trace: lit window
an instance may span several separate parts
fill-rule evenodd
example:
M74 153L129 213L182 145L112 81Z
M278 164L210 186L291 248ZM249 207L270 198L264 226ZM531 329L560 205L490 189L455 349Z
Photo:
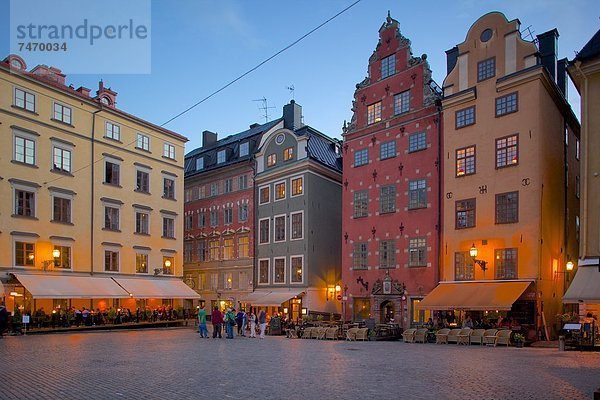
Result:
M426 133L424 132L417 132L419 133L414 133L409 136L409 152L413 152L426 149L427 148L426 137Z
M501 138L496 140L496 168L501 168L516 165L518 164L518 135L513 135Z
M394 157L396 156L396 144L395 140L390 141L381 143L380 148L380 159L382 160Z
M58 121L63 122L67 124L71 124L72 118L71 119L72 114L72 110L68 107L61 104L55 103L54 104L54 109L53 118Z
M208 253L209 251L208 257L209 261L214 261L219 260L219 239L213 239L209 240L209 248Z
M20 242L16 241L15 244L15 265L20 266L34 266L35 254L35 243Z
M424 179L416 180L409 181L409 197L408 208L410 209L423 208L427 207L427 200L426 191L427 191L425 178Z
M226 272L223 274L224 284L224 289L232 289L233 287L233 276L232 272Z
M106 122L106 137L115 140L119 141L121 137L120 136L120 126L111 122Z
M167 143L164 143L163 146L163 157L175 160L175 146L171 144Z
M500 116L518 111L518 96L516 92L497 98L496 99L496 116Z
M507 193L498 194L495 196L496 206L495 204L496 224L514 223L518 222L518 192L511 192Z
M426 266L426 238L413 238L409 240L409 266L413 267L416 266Z
M136 253L136 273L148 273L148 254Z
M303 281L303 257L299 256L294 257L293 255L291 258L291 282L294 283L302 283Z
M357 150L354 154L354 166L356 167L368 164L368 149L363 149L361 150Z
M470 228L475 226L476 206L476 199L468 199L466 200L461 200L456 202L455 205L456 218L455 223L456 229Z
M293 158L293 147L289 147L284 150L284 161L292 160Z
M137 142L136 147L139 149L146 150L144 151L149 151L149 140L150 140L149 136L141 134L142 133L137 133Z
M275 258L274 261L274 283L285 283L285 258Z
M163 256L163 274L168 275L173 275L174 267L174 257L168 256Z
M469 252L455 252L455 281L474 280L474 265L473 258L469 256Z
M275 184L275 200L280 200L285 198L285 182L283 182Z
M223 259L225 260L229 260L234 258L234 249L233 238L227 238L223 240Z
M495 76L495 58L489 58L478 63L477 72L478 70L478 81L482 81L491 78Z
M303 179L302 177L298 177L291 180L292 188L292 196L302 195L303 191Z
M238 236L238 258L245 258L249 257L249 237L246 235L242 236Z
M395 74L395 54L393 54L381 60L381 75L382 79L386 78L394 74Z
M517 279L518 252L516 248L506 248L504 249L495 249L495 255L494 259L495 277L497 279Z
M269 155L268 154L267 161L267 166L270 167L275 165L276 163L276 154L274 153Z
M367 122L368 124L372 124L381 121L381 109L382 111L381 105L382 107L381 102L377 102L367 107L367 117L368 121Z
M54 268L65 269L71 269L71 247L66 246L54 245L54 250L59 250L59 257L54 259L54 263L53 264Z
M394 97L394 115L402 114L410 111L410 90L409 90L396 94Z
M259 272L258 276L259 280L258 284L268 284L269 282L269 260L267 259L262 259L264 260L259 260Z
M265 187L260 188L259 193L260 191L259 202L260 204L264 204L269 202L270 200L270 190L269 186L265 186Z
M456 177L467 175L474 174L476 165L475 161L476 159L475 146L471 146L469 147L456 150Z
M475 123L475 105L461 110L456 111L455 116L455 125L456 129L471 125Z
M16 107L24 109L28 111L35 112L35 95L31 93L25 91L21 89L15 88L15 102L14 104Z

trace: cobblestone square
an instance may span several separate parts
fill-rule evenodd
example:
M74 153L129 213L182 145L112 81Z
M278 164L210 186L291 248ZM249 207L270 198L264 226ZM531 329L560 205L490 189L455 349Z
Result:
M594 390L600 386L600 353L560 352L555 349L510 348L424 344L407 344L400 342L355 342L287 339L283 337L268 337L264 340L237 337L233 340L200 338L192 328L135 331L55 334L19 337L6 337L0 341L0 399L165 399L220 398L327 399L397 399L401 398L438 399L463 399L468 398L491 399L591 399Z

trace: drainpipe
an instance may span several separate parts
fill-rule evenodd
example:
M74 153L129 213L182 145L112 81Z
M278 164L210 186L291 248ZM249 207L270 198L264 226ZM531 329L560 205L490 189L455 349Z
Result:
M250 161L250 165L252 169L253 173L253 216L254 230L255 234L253 246L253 268L252 272L253 276L252 283L253 281L252 289L252 293L256 290L258 278L257 263L257 258L258 240L260 234L258 224L258 187L256 184L256 178L257 174L256 161L253 155Z
M438 254L437 282L439 282L442 277L442 250L443 246L442 241L442 180L443 178L442 171L442 107L441 98L436 100L438 124L437 123L438 131L438 182L438 201L437 224Z
M94 231L94 209L95 187L95 181L94 177L95 167L94 153L95 149L95 119L97 113L103 111L102 107L99 109L92 113L91 147L91 168L90 191L91 189L90 198L90 275L94 276L94 257L95 253L94 250L95 246L94 242L95 238Z

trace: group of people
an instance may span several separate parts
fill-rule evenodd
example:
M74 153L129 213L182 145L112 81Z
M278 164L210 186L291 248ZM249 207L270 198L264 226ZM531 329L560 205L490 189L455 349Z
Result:
M213 327L212 338L222 338L222 330L224 330L227 339L234 339L234 329L237 325L237 332L238 336L245 337L246 328L249 326L250 330L250 338L256 338L256 329L257 323L260 328L260 333L259 338L264 339L266 330L267 320L265 310L260 310L257 317L252 311L246 313L244 309L240 309L236 314L235 308L228 307L224 314L216 305L211 314L211 320ZM207 313L203 305L198 308L198 331L201 338L209 338L207 327Z
M494 322L489 321L485 315L480 319L474 320L471 316L467 314L461 324L455 323L456 320L453 314L448 315L443 317L441 320L429 318L425 325L428 329L448 328L454 326L459 326L463 328L474 328L489 329L493 328L502 329L509 329L518 330L520 326L519 322L512 317L503 318L502 316L498 316L498 319Z

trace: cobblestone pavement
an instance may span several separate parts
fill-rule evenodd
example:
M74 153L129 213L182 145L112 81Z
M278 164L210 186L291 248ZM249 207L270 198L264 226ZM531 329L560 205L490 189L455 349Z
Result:
M186 399L199 398L322 399L434 399L590 399L594 390L600 386L600 353L562 352L552 349L470 347L453 345L407 344L400 342L353 342L286 339L282 337L268 337L264 340L237 337L233 340L219 339L202 339L190 328L137 331L57 334L40 336L6 337L0 340L0 399Z

